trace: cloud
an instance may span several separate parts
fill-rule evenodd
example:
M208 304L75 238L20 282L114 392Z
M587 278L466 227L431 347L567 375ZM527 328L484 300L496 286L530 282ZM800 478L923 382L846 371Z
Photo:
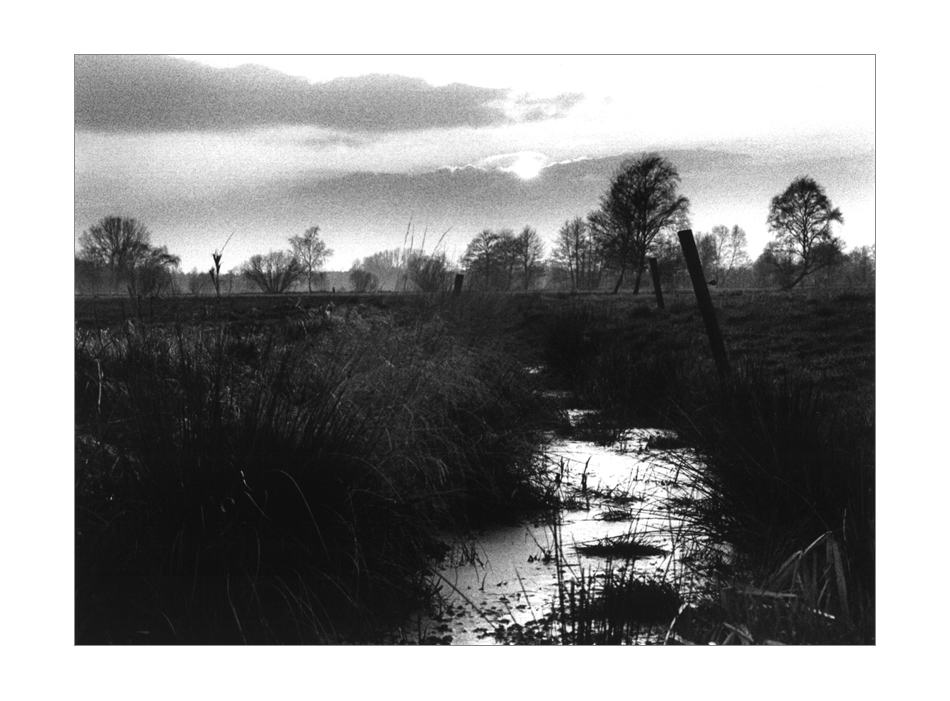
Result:
M378 74L339 78L323 83L314 83L257 65L246 65L234 68L215 68L177 58L139 55L77 55L75 59L75 127L80 130L117 133L226 130L281 126L317 126L349 133L373 134L438 128L481 127L560 116L580 98L576 94L539 99L519 96L512 98L507 90L460 84L434 86L419 78Z
M526 121L531 122L564 117L572 108L583 100L583 95L579 93L566 93L548 98L533 98L527 95L519 95L514 101L508 113L515 116L518 121Z
M510 173L524 179L530 179L537 176L549 163L549 159L545 154L529 151L497 155L483 159L479 165L487 169L495 169L502 172Z

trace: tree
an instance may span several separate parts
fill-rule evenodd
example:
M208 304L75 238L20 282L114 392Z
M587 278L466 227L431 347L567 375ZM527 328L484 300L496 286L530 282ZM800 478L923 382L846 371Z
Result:
M496 268L494 272L494 287L506 291L511 290L518 264L518 251L514 233L512 229L506 228L497 232L498 240L496 246Z
M513 239L512 247L522 280L523 288L526 292L536 277L544 270L541 261L544 254L544 244L537 232L534 228L526 225L518 236Z
M590 226L582 217L576 217L572 220L566 220L559 230L555 248L551 257L553 263L567 269L570 278L572 291L580 289L594 289L600 285L601 256Z
M204 273L200 273L195 266L190 272L186 274L186 285L188 292L194 295L199 295L205 281Z
M483 280L485 289L490 289L493 274L497 266L497 259L499 255L499 247L500 235L489 229L485 229L475 236L468 246L462 258L462 263L474 280Z
M406 255L403 249L391 249L377 252L363 259L358 267L372 274L377 281L378 289L389 290L394 290L398 288L401 277L405 274Z
M300 264L302 271L306 273L309 292L313 292L312 283L315 276L327 259L333 252L319 236L320 226L312 226L306 230L303 236L296 236L289 239L294 257Z
M153 293L169 280L171 271L181 263L179 257L169 253L166 247L154 248L150 242L150 233L146 226L135 219L113 216L104 218L79 236L79 258L107 271L111 279L113 289L117 289L121 281L128 284L132 292Z
M847 271L850 284L864 285L873 285L875 280L876 264L875 246L862 246L851 251L847 256Z
M788 287L796 272L796 264L790 253L783 249L777 241L771 241L765 245L762 252L753 265L753 273L756 284L760 286L770 286L777 285L783 287Z
M551 253L551 260L552 266L567 271L570 281L572 292L577 292L579 280L578 270L579 266L579 256L584 236L588 230L586 224L582 218L576 216L574 220L566 220L558 232L554 248Z
M704 274L708 279L712 280L717 279L717 274L719 263L719 251L716 237L712 234L698 233L695 238L696 247Z
M80 250L80 258L105 267L116 272L130 270L142 258L149 247L150 233L145 225L132 218L105 217L98 223L82 233L79 238Z
M679 174L670 162L657 154L647 154L637 159L625 162L613 177L608 190L601 198L599 211L589 215L588 221L593 228L605 257L605 262L619 273L613 293L617 293L622 285L627 270L633 268L636 274L634 293L638 293L648 251L655 238L662 232L688 227L689 199L678 194Z
M255 255L242 265L240 272L243 276L266 293L281 293L285 291L298 279L305 273L304 267L298 259L288 251L272 251L265 255Z
M169 253L166 247L149 248L133 270L128 285L128 289L132 295L141 295L156 296L166 291L171 285L173 281L172 271L176 269L180 263L179 257Z
M660 277L662 286L677 290L677 280L688 278L685 260L678 237L673 232L664 232L655 239L652 249L652 254L657 258Z
M725 284L735 270L749 265L751 261L746 251L747 241L746 232L736 224L730 229L724 225L713 226L712 233L716 240L718 268L716 272L717 278L720 284Z
M354 288L354 292L368 292L376 290L378 286L378 280L374 274L366 270L359 267L359 261L355 261L349 272L349 278Z
M812 178L805 176L795 179L784 192L772 199L767 220L770 231L774 233L778 249L787 256L787 263L792 266L788 280L783 286L793 288L807 276L825 267L836 264L840 259L843 243L831 234L831 222L843 223L843 216L840 210L834 207L822 188Z
M74 260L74 289L76 293L83 294L87 294L96 293L100 287L100 268L90 261L77 256Z
M444 253L425 254L418 252L411 255L407 265L409 278L422 292L431 293L445 289L448 275L448 261Z

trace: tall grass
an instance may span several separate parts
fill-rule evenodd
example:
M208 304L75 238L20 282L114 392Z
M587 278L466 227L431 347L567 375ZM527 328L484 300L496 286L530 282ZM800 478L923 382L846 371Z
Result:
M869 393L866 382L845 383L859 347L837 350L818 345L817 352L825 351L826 366L790 363L788 356L778 363L763 353L748 352L754 345L770 345L769 326L777 329L774 338L788 344L799 360L811 354L816 345L833 343L842 326L842 311L830 301L816 311L810 301L799 304L786 300L787 310L748 304L729 311L736 325L729 328L747 351L733 358L734 369L730 382L719 382L699 326L686 315L689 310L673 308L664 313L641 306L614 310L580 305L563 310L552 325L546 342L548 361L583 403L607 410L607 421L630 421L674 430L701 458L685 467L701 496L679 505L684 516L697 526L696 536L729 546L735 556L723 561L721 548L710 548L707 564L722 583L705 605L701 636L720 641L866 643L874 640L875 517L873 386ZM866 304L866 297L833 300L837 304ZM865 343L862 326L846 338Z
M719 542L734 544L740 557L732 565L730 592L759 590L780 619L790 611L811 611L794 626L772 623L784 633L780 639L798 642L851 643L874 640L875 521L874 498L874 427L872 415L858 407L838 404L809 381L790 376L773 380L761 363L742 363L727 386L709 383L699 391L679 425L680 434L703 455L702 469L692 469L692 476L703 496L684 505L687 517L700 525L703 534ZM788 574L792 562L808 568L810 575ZM759 609L763 602L753 597L749 612ZM724 597L728 609L735 609L735 598ZM816 615L818 625L802 624Z
M541 497L534 455L551 412L520 367L498 352L460 342L438 315L397 323L391 314L352 310L330 321L307 315L262 326L216 323L162 326L133 322L110 330L76 333L76 636L79 643L225 643L326 642L368 638L388 615L397 617L427 591L423 576L430 557L441 549L439 537L486 521L510 518Z

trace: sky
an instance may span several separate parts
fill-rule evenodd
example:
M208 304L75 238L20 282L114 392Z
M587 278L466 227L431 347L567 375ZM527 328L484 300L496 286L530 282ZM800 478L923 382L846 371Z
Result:
M377 251L411 244L430 253L437 245L453 259L462 255L468 242L482 229L534 227L550 245L563 221L592 212L624 158L651 151L669 158L681 176L681 192L690 199L693 231L708 231L717 224L741 226L747 233L753 259L770 238L765 221L769 202L799 175L813 176L845 217L837 232L850 248L875 243L875 61L871 55L697 56L248 56L76 55L75 64L75 237L105 216L137 217L152 231L152 241L181 257L183 270L211 268L211 254L228 242L222 267L229 271L254 254L288 247L287 239L317 225L333 253L325 268L338 271Z

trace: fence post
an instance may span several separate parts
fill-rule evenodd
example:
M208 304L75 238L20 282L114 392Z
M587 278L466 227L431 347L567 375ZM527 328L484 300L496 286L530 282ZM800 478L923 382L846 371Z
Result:
M730 377L731 373L721 332L716 317L694 238L691 229L678 231L678 235L698 304L710 342L713 354L721 380L725 381Z
M658 308L662 310L664 309L664 302L660 282L657 259L652 256L649 260L649 266L654 288Z
M453 296L458 296L461 294L464 275L458 272L455 277L453 293Z

